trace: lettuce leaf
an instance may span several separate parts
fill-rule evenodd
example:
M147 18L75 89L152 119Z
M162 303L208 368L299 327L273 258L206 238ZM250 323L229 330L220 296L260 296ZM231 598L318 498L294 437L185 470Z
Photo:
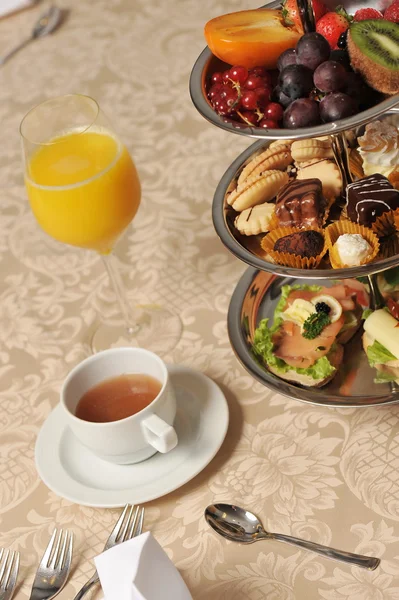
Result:
M374 380L375 383L381 383L392 382L397 380L397 378L394 374L386 372L378 371L377 374L376 378Z
M370 366L374 367L377 364L384 364L388 362L394 360L398 360L395 356L381 344L376 340L372 344L367 347L367 355L369 362Z
M269 329L268 324L269 319L263 319L259 324L255 332L253 346L254 353L263 359L266 364L274 369L281 375L291 370L303 375L307 375L316 380L328 378L336 369L331 364L326 356L321 357L310 368L299 368L290 366L283 359L276 357L273 353L273 345L272 336L282 324L282 318L277 318ZM290 292L295 286L282 286L290 288ZM304 286L297 286L297 289L304 289ZM320 286L310 286L318 288Z
M364 309L362 315L362 319L365 320L374 312L372 309L368 308L366 309Z

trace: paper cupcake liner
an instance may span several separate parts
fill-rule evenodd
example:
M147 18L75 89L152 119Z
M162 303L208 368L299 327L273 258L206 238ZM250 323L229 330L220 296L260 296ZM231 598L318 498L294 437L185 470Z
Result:
M388 179L393 187L398 190L399 190L399 166L398 166L389 174Z
M380 246L379 255L382 258L388 258L399 253L399 235L395 223L395 215L394 211L387 211L378 217L371 227L373 232L376 234L379 239Z
M360 179L364 177L363 162L362 158L356 149L351 149L349 157L349 164L350 170L352 174L356 179Z
M339 255L335 247L335 244L339 236L345 234L360 234L370 245L372 249L372 253L360 262L358 266L372 262L378 254L379 250L379 242L377 236L372 230L365 227L346 220L340 220L328 226L325 231L326 235L326 241L329 252L330 261L333 268L345 268L349 266L341 262Z
M271 257L274 263L294 268L303 269L312 269L317 267L327 251L327 246L323 229L315 227L300 228L290 227L280 227L273 230L262 239L261 244L262 249ZM322 251L318 256L309 258L285 252L279 252L274 250L274 246L277 240L294 233L308 231L310 230L320 232L324 239L324 246Z

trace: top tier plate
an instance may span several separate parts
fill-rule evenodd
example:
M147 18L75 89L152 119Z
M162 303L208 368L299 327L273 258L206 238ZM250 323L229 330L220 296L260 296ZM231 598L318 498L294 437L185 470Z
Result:
M193 103L201 115L210 122L226 131L254 138L271 140L282 139L301 139L335 134L349 129L353 129L377 118L384 113L399 104L399 94L388 98L371 108L351 117L312 127L293 129L264 129L256 127L251 127L245 124L236 122L226 117L219 116L213 109L206 95L206 82L212 73L230 66L223 63L213 55L207 46L197 60L190 75L190 92ZM351 15L360 8L366 6L381 9L383 5L383 0L348 0L338 3L344 6ZM282 3L278 0L262 6L269 8L279 8ZM325 3L333 8L335 3L331 0Z

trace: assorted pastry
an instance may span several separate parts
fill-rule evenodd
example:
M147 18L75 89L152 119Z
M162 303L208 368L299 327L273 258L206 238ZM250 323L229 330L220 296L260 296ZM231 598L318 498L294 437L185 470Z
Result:
M320 0L312 0L316 23L316 31L304 35L296 0L284 0L282 10L264 8L230 13L210 20L205 26L205 38L212 52L226 67L212 73L207 81L207 94L210 104L217 113L230 120L265 129L309 127L349 117L377 104L384 99L399 92L399 60L397 49L399 42L399 0L394 0L384 13L372 8L359 9L351 16L340 6L329 12Z
M340 169L336 163L329 138L317 138L293 141L288 140L273 142L245 165L226 195L227 209L241 242L269 262L296 268L342 268L358 266L399 254L399 129L387 119L368 123L364 132L349 149L349 164L354 181L343 190L343 181ZM251 235L251 244L246 242Z
M368 297L362 284L356 281L349 281L328 287L316 285L282 285L280 298L275 310L273 322L269 327L269 319L263 319L255 331L253 343L253 351L271 372L284 380L308 387L320 387L325 385L335 377L344 359L344 346L353 336L360 327L363 309L368 306Z

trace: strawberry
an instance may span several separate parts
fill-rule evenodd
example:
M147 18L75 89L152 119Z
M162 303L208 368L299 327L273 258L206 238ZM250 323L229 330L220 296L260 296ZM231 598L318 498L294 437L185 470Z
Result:
M331 49L338 49L337 43L340 35L348 29L352 18L347 13L343 7L337 7L336 11L327 13L316 23L316 31L326 38L330 45Z
M282 14L285 25L290 26L294 26L299 32L304 33L297 4L297 0L282 0ZM315 16L316 22L327 12L327 9L321 0L312 0L312 5Z
M384 19L395 23L399 23L399 0L394 0L394 2L385 10L384 15Z
M372 8L363 8L358 10L357 10L354 15L354 21L360 21L372 19L382 19L384 18L382 14L379 10Z

